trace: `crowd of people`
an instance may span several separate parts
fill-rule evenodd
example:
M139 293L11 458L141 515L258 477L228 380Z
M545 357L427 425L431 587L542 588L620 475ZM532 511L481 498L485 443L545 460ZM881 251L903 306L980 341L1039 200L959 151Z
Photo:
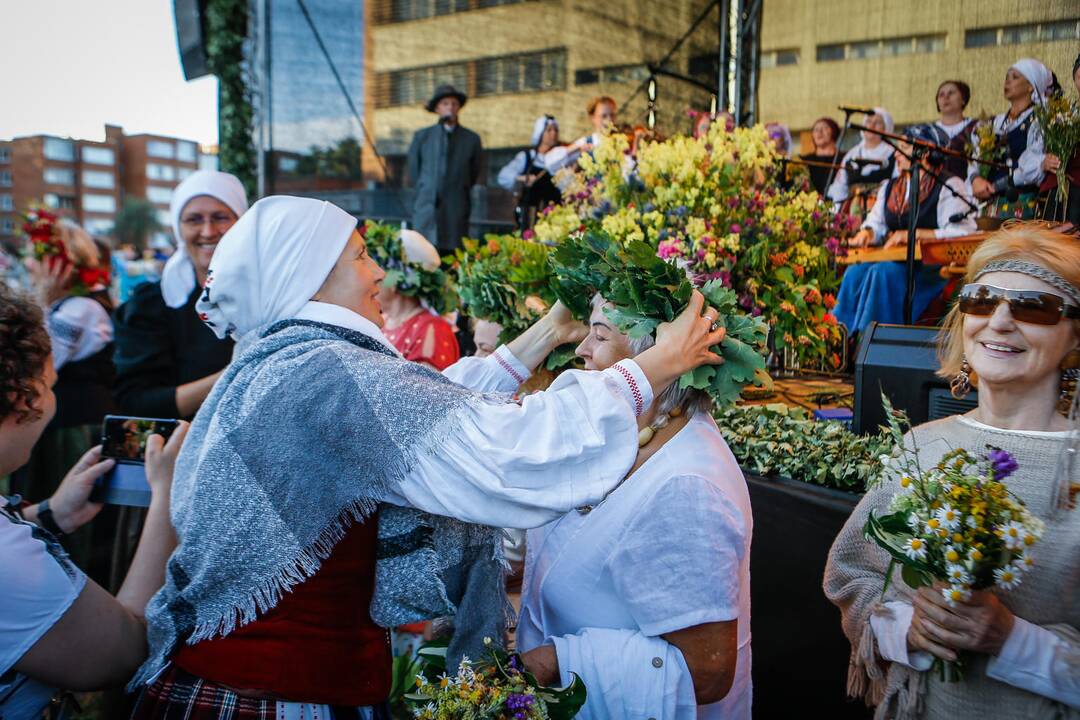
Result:
M0 476L10 474L19 496L0 497L0 718L35 718L60 693L128 684L135 718L385 718L393 674L390 629L452 616L449 661L484 654L485 639L508 640L505 560L525 546L515 647L540 684L567 685L576 673L589 690L581 718L750 718L752 709L750 563L753 517L744 476L718 429L708 394L677 382L680 375L723 360L712 351L726 331L698 291L675 319L642 338L619 331L598 295L584 324L557 302L520 336L500 345L501 327L481 320L471 325L477 353L463 357L454 325L402 281L407 267L432 273L467 232L470 187L479 177L480 139L457 120L466 95L446 85L426 105L441 121L417 134L408 159L417 190L413 229L399 232L402 267L380 267L358 219L325 201L272 195L250 205L240 180L224 172L197 171L176 188L170 210L176 245L157 282L142 283L116 308L103 282L76 290L75 276L104 262L94 239L61 220L67 263L30 263L34 295L0 289ZM878 718L1073 717L1080 709L1080 511L1054 501L1059 462L1077 429L1069 418L1080 360L1080 239L1022 222L987 237L966 263L964 287L993 294L995 304L953 306L940 329L941 376L980 390L974 411L913 428L919 462L932 464L954 447L1005 449L1019 462L1008 486L1047 527L1036 565L1016 592L977 591L961 603L946 602L937 587L912 591L890 577L889 556L862 538L868 514L886 505L903 480L886 462L883 482L864 495L830 551L823 592L839 607L852 650L847 690L877 707ZM814 151L792 159L827 204L867 207L853 246L898 246L906 242L912 164L922 166L917 237L949 238L974 231L974 201L1032 209L1041 184L1067 159L1046 155L1031 110L1059 87L1043 64L1024 58L1008 69L1003 92L1010 108L992 121L1013 168L986 172L963 156L977 125L964 114L971 90L959 79L943 82L935 95L940 121L895 132L891 115L876 107L859 142L838 165L840 126L827 117L812 126ZM107 523L90 489L115 463L102 457L96 428L107 413L180 420L170 439L151 435L145 454L151 499L122 583L106 592L118 520ZM555 117L537 118L530 144L499 172L499 184L519 191L521 226L560 196L557 173L602 143L616 120L616 102L601 96L588 105L594 133L563 145ZM877 262L850 267L835 312L854 334L873 320L895 322L904 266ZM542 392L520 389L555 348L573 342L583 369L564 371ZM927 671L935 659L955 660L961 652L971 658L963 681L948 684ZM944 283L930 267L919 269L916 309L920 315ZM793 151L789 130L774 123L768 130L782 155ZM1080 488L1080 464L1065 465L1066 483ZM717 120L705 114L694 121L695 134ZM1072 79L1080 93L1080 57Z

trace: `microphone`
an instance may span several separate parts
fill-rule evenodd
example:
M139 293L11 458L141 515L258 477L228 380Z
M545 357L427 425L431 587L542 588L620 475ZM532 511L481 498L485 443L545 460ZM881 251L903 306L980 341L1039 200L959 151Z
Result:
M977 206L973 206L964 212L952 214L948 219L949 224L954 224L959 222L963 220L969 216L978 209Z
M874 109L870 107L858 106L838 106L838 109L850 114L860 114L871 115L875 114Z

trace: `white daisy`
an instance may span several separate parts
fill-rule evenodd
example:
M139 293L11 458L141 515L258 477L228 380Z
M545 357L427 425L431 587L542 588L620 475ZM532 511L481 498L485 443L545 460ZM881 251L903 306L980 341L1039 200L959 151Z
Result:
M1014 559L1013 566L1020 571L1025 572L1032 570L1035 565L1033 557L1025 553L1024 553Z
M920 526L922 521L914 511L907 517L907 523L912 530L917 530Z
M1025 528L1019 523L1015 522L1009 522L1001 528L1002 538L1007 549L1014 550L1022 549L1024 545L1024 538L1026 534Z
M927 552L927 546L926 541L921 538L914 537L908 539L904 545L904 552L910 559L917 560L921 560L925 559Z
M903 493L908 494L912 493L915 488L915 484L912 478L908 476L905 476L900 479L900 486Z
M951 531L956 529L960 526L961 520L961 514L947 503L935 511L935 517L943 527Z
M972 579L970 574L963 565L955 564L949 564L946 568L946 575L949 583L967 585L971 583Z
M1003 568L998 568L993 571L997 586L1006 589L1012 589L1018 586L1021 581L1020 574L1017 569L1010 565Z
M969 600L971 593L970 589L964 585L953 585L941 589L944 598L950 606L954 606L957 602Z

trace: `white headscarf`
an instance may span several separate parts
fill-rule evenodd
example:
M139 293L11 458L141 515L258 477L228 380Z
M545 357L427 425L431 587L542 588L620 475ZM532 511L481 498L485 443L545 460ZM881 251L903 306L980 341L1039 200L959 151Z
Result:
M1049 69L1042 63L1032 58L1022 58L1014 63L1011 68L1016 70L1027 79L1033 88L1031 98L1036 104L1042 105L1046 103L1052 82L1052 75Z
M179 308L185 305L196 285L195 269L189 257L180 230L180 216L187 203L198 196L208 196L216 199L228 206L239 218L248 208L245 189L239 179L229 173L207 170L201 170L193 173L174 189L170 205L170 216L177 248L166 263L162 271L161 292L166 305L173 308Z
M294 316L318 291L336 263L357 224L356 218L330 203L314 199L286 196L271 196L256 202L222 238L212 259L204 293L196 305L199 315L220 339L230 335L237 340L256 328Z
M402 229L400 235L406 260L410 263L420 266L423 270L432 271L437 270L441 263L441 259L436 248L420 233L414 230Z
M873 107L874 114L883 120L885 132L893 133L895 125L892 115L883 107Z
M532 133L530 147L535 148L538 146L549 124L559 127L557 121L552 117L548 115L543 115L536 119Z

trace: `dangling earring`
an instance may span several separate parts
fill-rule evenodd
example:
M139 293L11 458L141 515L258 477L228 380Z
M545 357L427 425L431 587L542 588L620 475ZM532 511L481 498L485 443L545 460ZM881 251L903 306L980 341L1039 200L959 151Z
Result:
M971 391L970 376L971 369L965 354L962 358L962 363L959 373L950 381L950 391L953 397L957 399L962 399Z
M1080 351L1073 351L1067 356L1062 369L1060 384L1060 392L1058 404L1058 411L1067 416L1071 408L1074 396L1077 391L1080 374Z

